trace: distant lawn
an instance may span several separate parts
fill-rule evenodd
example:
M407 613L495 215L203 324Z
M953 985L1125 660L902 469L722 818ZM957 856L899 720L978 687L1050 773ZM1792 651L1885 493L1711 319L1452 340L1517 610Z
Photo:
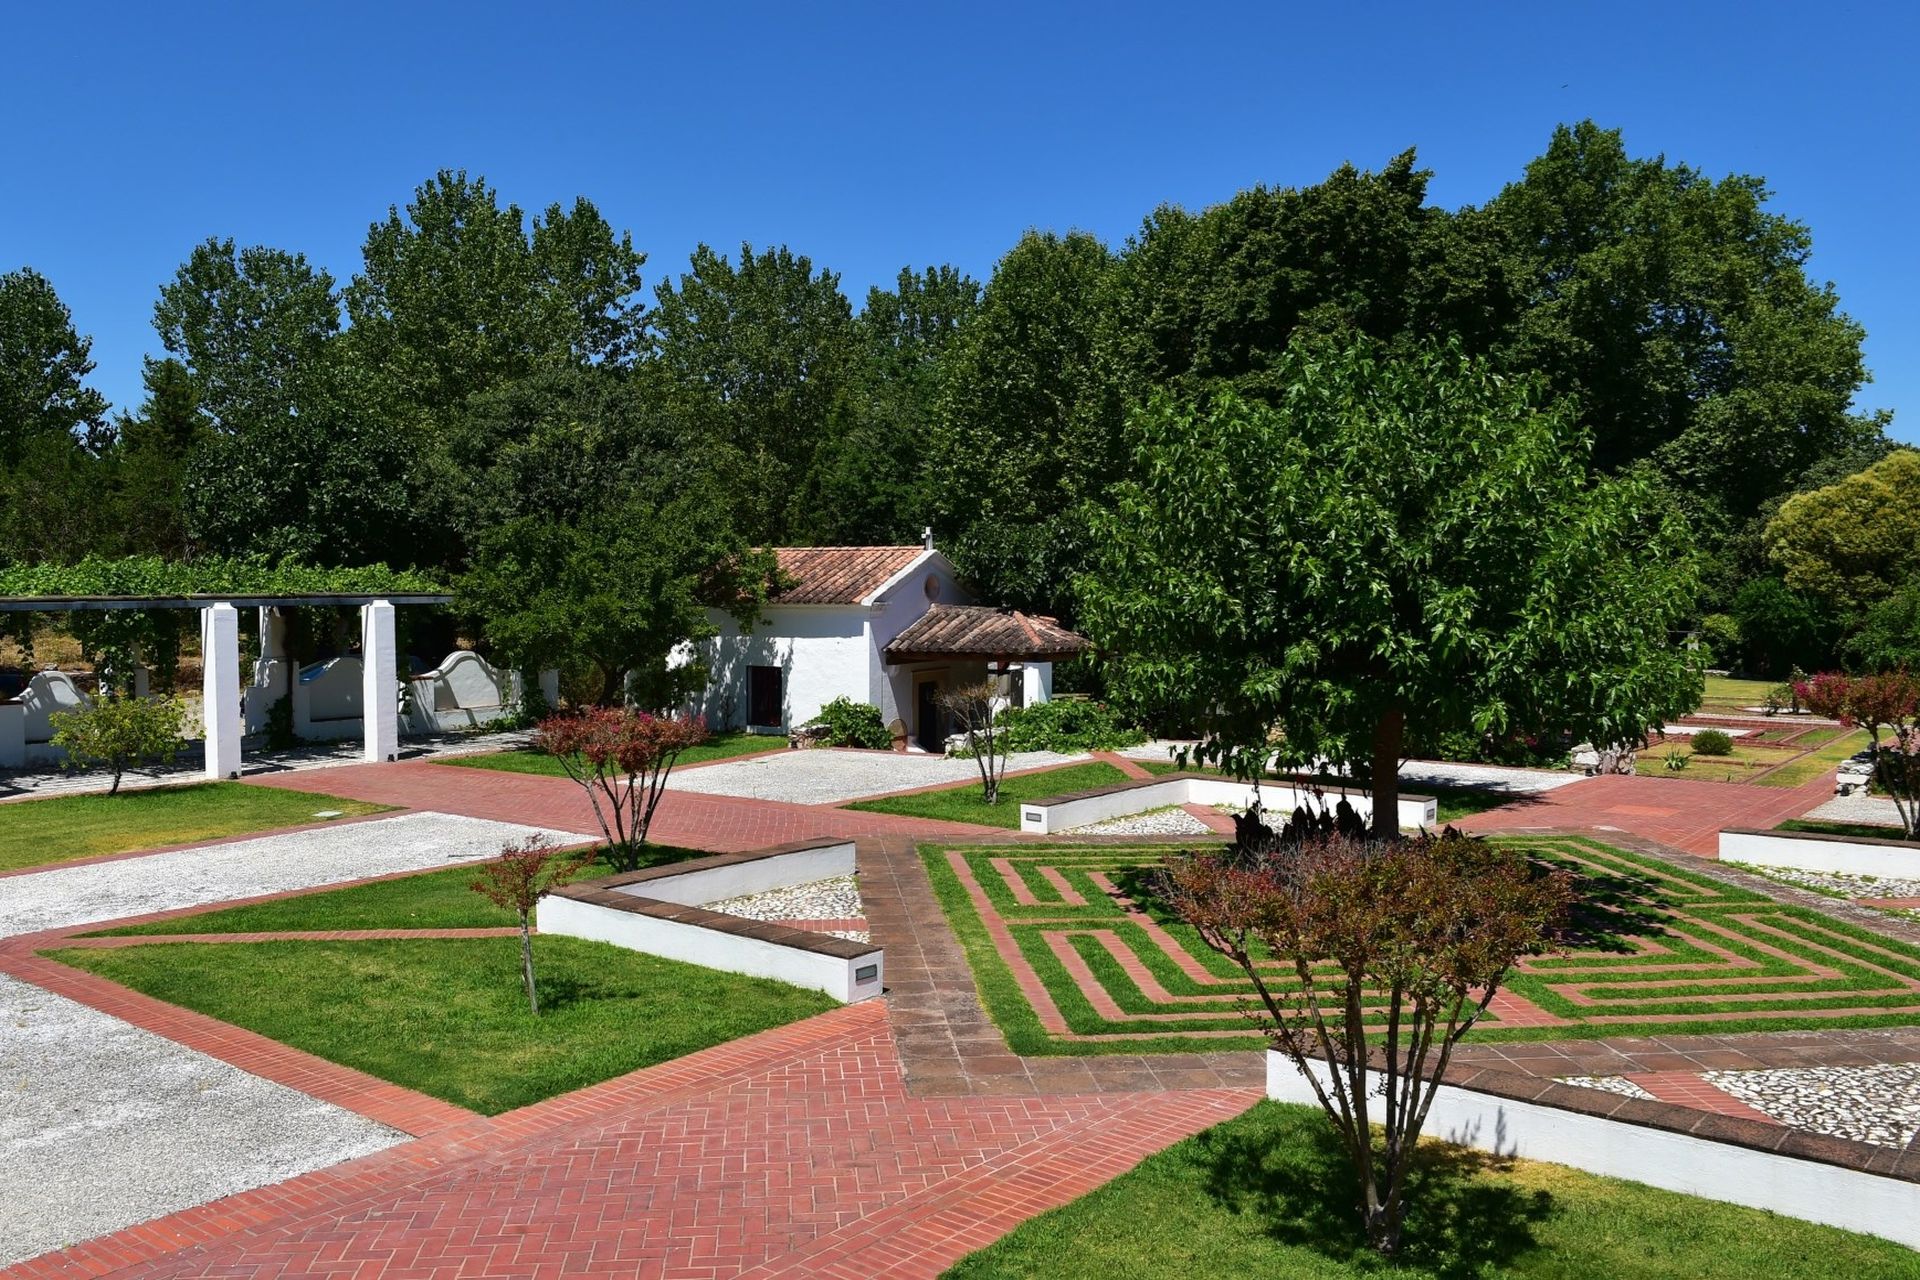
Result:
M1036 1218L945 1272L949 1280L1114 1280L1223 1280L1227 1277L1314 1280L1391 1276L1411 1280L1476 1277L1550 1280L1745 1280L1896 1279L1920 1275L1920 1256L1891 1242L1549 1164L1501 1160L1437 1144L1424 1144L1400 1259L1392 1266L1370 1253L1357 1227L1353 1177L1318 1109L1263 1102L1247 1114L1162 1151L1104 1187Z
M1870 739L1865 730L1856 730L1829 740L1818 749L1755 780L1759 785L1793 787L1825 777L1830 779L1839 763L1868 746Z
M1879 839L1901 840L1903 836L1900 827L1875 824L1835 822L1801 819L1789 819L1776 825L1775 830Z
M1020 803L1127 781L1127 775L1113 766L1099 761L1006 778L1001 786L999 802L992 807L982 803L980 783L976 780L958 788L862 801L844 806L850 809L903 815L1013 829L1020 828Z
M1744 679L1721 676L1706 676L1700 711L1729 711L1745 713L1745 708L1764 706L1765 695L1781 682L1777 681Z
M381 812L389 808L318 793L261 787L235 782L213 782L124 792L115 796L95 793L0 804L0 871L200 841L317 822L319 812L332 810L345 817Z
M531 750L509 750L479 755L437 758L432 763L453 766L565 777L565 770L559 758ZM747 754L785 748L785 740L777 736L740 733L729 733L715 736L706 743L682 752L677 765L695 764Z
M515 925L516 917L470 890L476 875L473 865L465 865L184 917L100 931L88 936L143 936L212 933L394 929L482 928ZM649 846L646 867L707 855L706 851L667 846ZM602 864L585 874L592 876L610 874L612 869Z
M108 950L73 948L47 953L57 960L398 1084L491 1115L837 1007L825 994L659 958L602 943L559 937L535 938L543 1014L529 1014L521 985L517 939L155 944Z

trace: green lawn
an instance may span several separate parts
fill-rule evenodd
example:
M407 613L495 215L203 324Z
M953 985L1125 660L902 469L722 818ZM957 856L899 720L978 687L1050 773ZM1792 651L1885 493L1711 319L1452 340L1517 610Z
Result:
M289 898L98 932L88 936L143 936L208 933L398 929L479 928L515 925L516 917L471 890L476 870L470 864L343 888L317 891ZM645 867L707 855L708 851L666 846L648 846ZM604 862L585 874L592 876L611 874Z
M565 770L559 758L532 750L508 750L493 753L436 759L432 763L453 766L565 777ZM737 733L717 734L707 742L684 751L676 763L680 765L695 764L747 754L785 748L785 740L777 736Z
M350 816L381 812L387 807L320 794L254 786L236 782L213 782L124 792L118 795L86 794L16 802L0 806L0 871L200 841L316 822L323 810Z
M1746 679L1709 675L1706 679L1700 711L1744 712L1747 707L1763 706L1766 693L1779 685L1778 681Z
M575 938L539 937L534 940L544 1012L537 1019L528 1012L519 974L517 938L357 942L169 943L113 949L70 949L48 953L52 958L370 1074L487 1114L494 1114L837 1007L828 996L766 979L744 977Z
M1794 787L1826 776L1830 781L1838 763L1869 746L1869 735L1863 730L1856 730L1830 740L1818 749L1755 780L1760 785Z
M1099 761L1006 778L1001 785L998 803L990 807L982 801L978 779L955 788L857 802L844 806L849 809L896 814L1014 829L1020 826L1020 803L1125 782L1128 776L1113 766Z
M1504 1161L1435 1143L1424 1147L1401 1258L1391 1266L1368 1251L1357 1229L1352 1174L1318 1109L1269 1103L1150 1157L1134 1170L1080 1199L1033 1219L944 1273L951 1280L1113 1280L1225 1280L1229 1277L1300 1280L1393 1276L1411 1280L1537 1278L1544 1280L1819 1280L1835 1276L1875 1280L1920 1277L1920 1256L1891 1242L1548 1164Z

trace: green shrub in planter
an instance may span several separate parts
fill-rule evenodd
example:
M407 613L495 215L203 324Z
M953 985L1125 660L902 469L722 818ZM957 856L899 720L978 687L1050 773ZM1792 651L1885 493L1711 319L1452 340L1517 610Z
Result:
M1001 719L1001 731L1009 751L1049 751L1063 753L1113 750L1147 741L1147 735L1136 727L1126 725L1108 704L1091 700L1057 699L1005 712Z
M824 705L813 723L827 726L827 745L884 750L893 744L878 708L868 703L858 702L843 696Z
M1732 755L1733 741L1727 733L1716 729L1706 729L1693 734L1691 738L1692 751L1695 755L1721 757Z

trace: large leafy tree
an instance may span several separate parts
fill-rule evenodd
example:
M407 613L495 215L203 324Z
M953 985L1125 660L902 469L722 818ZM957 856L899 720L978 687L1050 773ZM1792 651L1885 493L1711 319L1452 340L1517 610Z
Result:
M916 538L927 516L921 476L928 425L935 414L943 358L979 303L980 285L949 265L917 272L903 267L892 290L872 288L855 323L857 365L851 401L840 428L824 439L814 461L806 510L796 519L796 535L822 545L884 543Z
M1789 586L1821 597L1846 610L1858 610L1883 599L1920 571L1920 450L1900 449L1862 471L1824 487L1788 498L1765 529L1767 551Z
M191 374L178 360L146 360L143 372L146 397L138 412L118 418L116 447L111 460L117 471L122 544L130 552L182 557L190 547L182 491L188 456L208 438L209 425L199 406Z
M1072 616L1071 576L1085 563L1087 514L1118 469L1118 399L1096 364L1094 335L1112 255L1093 236L1028 233L997 266L976 311L947 349L940 392L928 443L927 504L940 544L989 598L1019 607Z
M418 188L412 202L371 226L363 249L364 268L344 290L354 354L378 379L393 404L437 414L460 404L470 395L557 365L624 361L636 351L643 311L638 298L644 257L583 198L568 209L553 205L529 227L524 213L480 179L443 170Z
M1768 190L1760 177L1734 175L1716 181L1687 165L1628 155L1620 133L1586 122L1556 130L1547 149L1483 211L1505 244L1502 266L1522 301L1506 352L1512 367L1544 371L1554 391L1574 399L1582 426L1594 437L1594 463L1609 472L1648 458L1690 492L1696 508L1716 507L1732 522L1750 516L1768 496L1787 491L1802 469L1879 433L1880 423L1851 415L1850 403L1865 379L1861 327L1840 311L1834 289L1807 276L1812 237L1805 226L1767 208Z
M236 247L234 240L214 238L196 246L170 282L162 286L153 319L165 350L187 371L195 401L217 431L233 433L276 423L309 409L322 381L329 343L339 328L340 303L333 278L298 254L266 246Z
M84 384L95 365L90 356L91 339L76 332L70 312L45 277L29 267L0 275L0 465L16 466L32 439L92 437L103 429L107 405L102 395Z
M845 415L856 364L856 337L851 307L839 288L839 277L783 246L756 251L743 243L737 263L703 244L691 255L689 271L659 285L653 314L654 354L687 411L689 425L706 443L728 447L746 460L744 504L753 514L752 536L767 543L787 540L805 519L809 483L823 447Z
M1193 408L1162 394L1129 421L1134 468L1092 521L1102 554L1081 584L1085 629L1109 656L1119 681L1148 701L1187 708L1229 764L1251 775L1275 748L1298 768L1323 760L1347 764L1373 790L1375 831L1394 831L1398 769L1408 734L1472 733L1625 742L1698 701L1699 673L1666 633L1690 614L1696 572L1685 526L1637 474L1598 480L1589 472L1589 444L1562 409L1541 408L1532 389L1448 348L1393 354L1365 339L1340 344L1296 343L1278 373L1287 393L1271 406L1219 392Z

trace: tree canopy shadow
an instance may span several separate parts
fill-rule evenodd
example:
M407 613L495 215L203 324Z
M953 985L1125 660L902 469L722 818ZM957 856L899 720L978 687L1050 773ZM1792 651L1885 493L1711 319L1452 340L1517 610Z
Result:
M1512 1262L1538 1245L1532 1226L1552 1214L1553 1198L1544 1190L1527 1190L1486 1176L1507 1164L1499 1157L1448 1144L1423 1143L1409 1188L1400 1253L1390 1260L1374 1253L1367 1241L1358 1210L1358 1182L1344 1149L1325 1119L1316 1115L1310 1121L1278 1131L1265 1127L1223 1126L1198 1135L1207 1194L1225 1208L1262 1219L1266 1235L1283 1244L1309 1249L1345 1265L1413 1268L1442 1280L1469 1280ZM1276 1131L1288 1140L1275 1144Z

